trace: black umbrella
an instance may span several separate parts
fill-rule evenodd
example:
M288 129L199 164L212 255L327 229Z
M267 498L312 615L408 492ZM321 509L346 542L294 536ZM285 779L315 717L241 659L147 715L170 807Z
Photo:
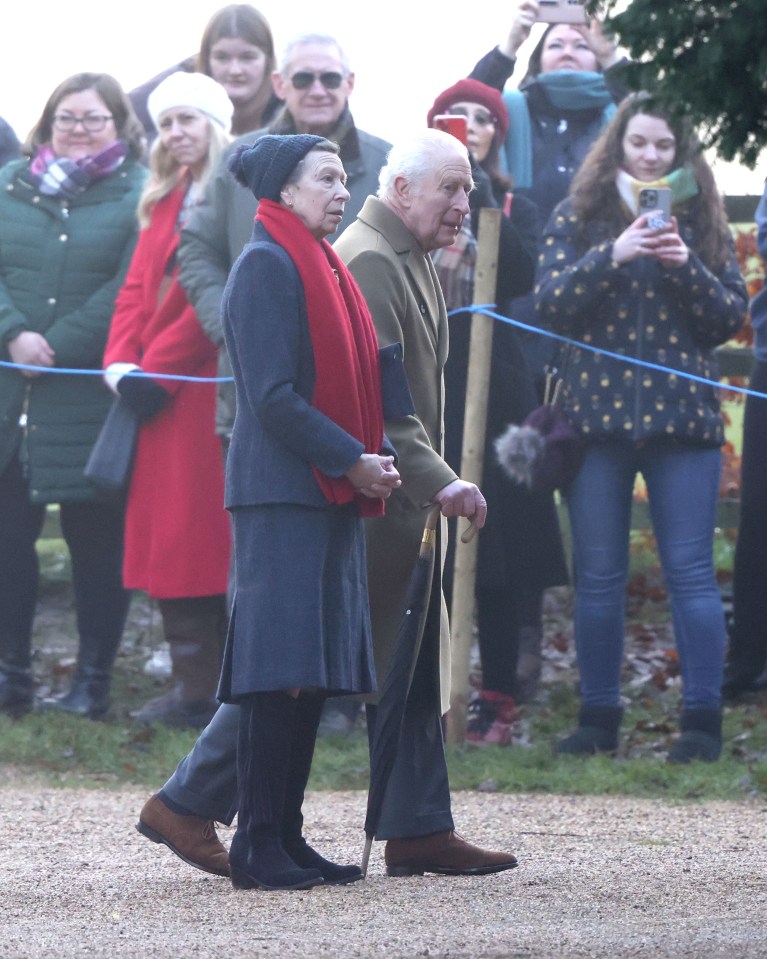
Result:
M387 786L395 760L418 647L423 635L431 598L435 563L436 529L440 514L440 506L433 506L430 510L425 525L419 554L408 584L405 610L398 626L397 639L390 666L380 694L370 750L370 780L365 825L366 841L361 865L362 873L366 875L369 858L379 821ZM465 541L473 535L476 528L472 525L461 537Z

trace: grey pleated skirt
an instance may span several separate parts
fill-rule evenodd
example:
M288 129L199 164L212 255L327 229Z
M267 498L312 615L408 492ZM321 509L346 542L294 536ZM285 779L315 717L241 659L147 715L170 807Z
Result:
M327 690L330 695L372 692L376 687L370 621L363 522L355 505L323 509L283 504L236 508L232 510L236 572L235 592L218 695L221 702L236 702L247 694L298 687Z

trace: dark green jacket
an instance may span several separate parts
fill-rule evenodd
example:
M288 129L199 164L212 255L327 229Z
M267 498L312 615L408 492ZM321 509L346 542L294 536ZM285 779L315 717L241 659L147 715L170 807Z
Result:
M10 361L7 344L25 329L43 334L55 352L57 368L100 370L115 299L128 267L137 236L136 206L146 171L137 161L128 159L116 173L92 183L82 194L68 202L41 194L28 174L28 160L12 162L0 171L0 359ZM58 502L90 499L94 493L82 471L112 399L100 375L81 376L51 373L28 378L13 369L0 366L0 472L4 471L17 450L29 471L31 498L36 502Z

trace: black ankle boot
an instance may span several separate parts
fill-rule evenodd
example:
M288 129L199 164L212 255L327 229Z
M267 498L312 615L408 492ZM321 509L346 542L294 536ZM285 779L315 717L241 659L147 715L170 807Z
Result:
M324 696L301 694L298 698L295 731L286 783L282 837L284 849L295 863L302 868L319 870L326 884L347 884L364 878L359 866L338 864L324 858L306 842L302 835L303 819L301 810L312 763L317 733L325 700Z
M0 711L13 717L17 717L31 710L33 703L33 682L31 670L13 667L7 664L0 663Z
M697 759L706 762L714 762L718 760L722 749L722 736L721 732L722 718L721 710L713 709L690 709L683 711L680 721L680 736L669 751L668 762L675 764L685 764Z
M363 879L363 873L359 866L352 864L339 864L328 860L323 857L310 846L303 837L282 840L285 850L295 864L305 869L318 870L322 876L326 885L335 885L348 884Z
M243 890L257 888L268 890L291 890L306 889L323 883L323 878L319 870L299 867L283 848L281 840L277 837L265 837L249 842L244 833L240 833L238 829L231 843L229 853L229 869L233 888Z
M585 706L580 707L578 728L574 733L557 743L554 750L558 753L576 755L591 755L602 752L613 753L618 749L618 731L622 720L623 710L620 706Z
M283 848L282 834L286 786L296 728L297 700L282 692L254 693L241 702L238 735L237 760L239 803L237 828L230 847L229 860L232 885L238 889L304 889L324 882L319 869L299 867Z
M109 707L109 699L110 679L109 675L87 667L78 670L70 688L66 693L44 699L39 707L44 711L55 711L64 712L95 720L103 718Z

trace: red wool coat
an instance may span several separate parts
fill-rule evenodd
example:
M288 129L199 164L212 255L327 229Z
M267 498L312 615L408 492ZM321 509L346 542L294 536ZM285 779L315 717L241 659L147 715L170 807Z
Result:
M124 569L124 586L144 590L154 598L178 598L226 593L230 551L230 520L224 508L224 472L220 439L215 434L215 384L157 380L173 397L160 412L141 426L127 506ZM179 188L157 204L148 227L142 230L126 279L117 298L103 365L119 362L136 363L146 372L216 377L217 349L206 336L176 277L177 268L166 278L166 266L178 243L176 224L185 189Z

